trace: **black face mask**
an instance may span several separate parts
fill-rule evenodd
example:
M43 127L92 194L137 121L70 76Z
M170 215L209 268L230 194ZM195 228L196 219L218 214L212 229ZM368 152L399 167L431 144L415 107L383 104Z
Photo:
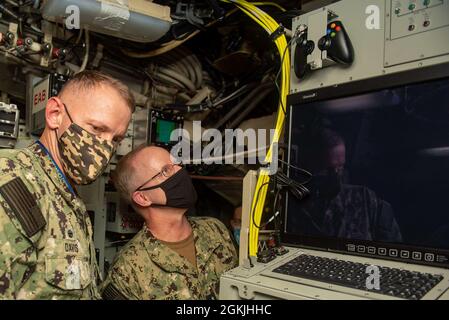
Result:
M165 181L158 185L146 188L139 189L139 191L151 190L155 189L160 188L164 191L167 200L165 205L155 204L153 205L161 206L165 206L169 207L178 208L188 209L194 207L197 200L197 194L190 177L187 171L183 168L182 168L172 176Z
M317 196L322 196L328 198L334 198L341 190L342 185L343 181L343 175L338 173L334 169L329 169L326 174L319 174L313 176L312 185L312 189L319 195Z

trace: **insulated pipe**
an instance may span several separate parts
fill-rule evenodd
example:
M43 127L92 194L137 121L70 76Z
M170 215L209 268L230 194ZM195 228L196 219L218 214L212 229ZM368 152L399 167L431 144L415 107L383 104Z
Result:
M151 98L154 99L171 99L176 95L171 95L162 93L158 91L154 90L151 95Z
M245 108L243 110L235 120L230 123L229 128L233 128L237 127L252 110L256 107L272 92L274 88L272 87L263 91L251 101L249 105Z
M81 40L81 39L83 32L84 29L81 29L79 32L78 36L76 40L75 45L78 45Z
M165 106L165 105L174 103L174 100L166 99L155 99L151 100L153 103L153 105L160 106Z
M197 88L199 88L201 87L203 83L202 70L201 66L196 63L194 58L192 57L194 56L191 56L189 57L192 62L192 64L194 68L195 73L196 83Z
M178 60L186 67L186 68L188 72L188 78L194 83L196 83L196 74L193 66L190 62L186 57L183 57Z
M169 104L170 102L170 104L175 102L175 98L171 97L172 98L163 98L161 97L153 100L156 101L160 103Z
M189 76L187 68L183 65L179 63L179 59L178 59L172 55L168 56L168 54L165 56L163 56L158 59L156 63L157 64L161 66L173 69L178 71L183 75L188 78L189 78Z
M190 78L192 82L196 84L197 81L195 69L191 62L188 58L184 56L180 61L187 67L189 74L189 80Z
M197 90L196 89L194 83L189 79L180 74L174 70L170 69L171 68L160 67L159 66L158 71L170 77L179 81L180 82L187 88L191 91L193 92Z
M69 62L65 62L65 66L71 71L76 74L78 72L80 67L79 66Z
M173 61L167 66L170 68L175 70L179 70L180 74L187 78L189 78L189 74L187 66L182 63L180 62L182 61Z
M210 96L211 91L210 90L208 87L204 87L199 90L198 91L196 95L189 100L186 104L189 105L193 105L201 103L204 100L209 96Z
M142 106L146 106L145 105L148 99L148 97L134 90L130 90L135 100L136 105Z
M177 80L165 75L166 74L161 73L157 72L159 73L153 73L152 76L156 79L160 81L165 83L170 84L177 87L181 89L185 89L184 85L180 82Z
M182 50L180 54L184 54L185 60L190 64L193 69L194 74L194 78L192 78L193 81L198 88L201 87L202 81L202 70L201 66L193 57L193 53L187 50Z
M203 72L201 63L199 60L196 55L192 54L191 57L194 62L196 66L197 76L198 81L197 88L201 87L203 84Z
M160 103L174 103L176 101L175 97L160 97L156 99L153 99L153 101L156 101Z
M90 44L89 36L89 32L86 28L85 33L85 39L86 43L85 54L82 65L77 73L84 71L87 65L89 57L89 42Z
M171 103L173 103L176 99L175 100L175 95L169 95L165 94L155 91L154 90L151 94L150 99L156 101L168 101Z
M153 87L158 91L162 93L168 94L171 95L176 95L178 93L178 89L165 86L157 84L153 84Z
M172 61L168 60L158 64L159 69L160 68L164 68L172 70L180 75L185 76L183 77L189 78L187 73L186 75L181 67L178 66L180 65L175 63Z
M264 83L259 86L252 91L244 98L234 107L215 125L216 129L221 127L238 112L253 99L254 99L262 92L272 85L271 83Z
M212 79L211 79L209 74L204 70L203 69L202 75L204 84L205 83L212 83Z
M186 102L190 101L192 98L185 93L178 93L177 97Z
M217 101L214 101L213 106L218 106L222 104L226 103L235 99L239 97L245 93L245 91L250 91L260 84L253 82L252 83L246 84L240 87L240 88L229 95L225 97L219 97L221 98Z
M5 0L5 1L14 6L18 7L20 5L18 3L12 0Z
M142 91L144 95L147 95L149 93L150 89L150 82L148 79L144 81L143 85L143 89Z
M0 4L0 11L13 17L14 19L19 20L20 20L18 15L17 15L12 11L10 10L2 4Z
M190 76L189 72L188 67L184 62L183 59L178 56L177 56L175 52L170 52L168 59L169 61L169 65L174 67L174 69L178 68L182 73L184 76L191 79Z
M128 56L134 58L142 58L140 59L154 57L165 53L170 51L187 41L196 35L201 31L199 30L195 30L195 31L185 38L181 40L173 40L169 42L158 48L148 52L136 52L130 51L126 49L121 49L122 53L123 53Z
M189 76L188 74L188 78L192 80L192 82L196 83L196 76L195 72L194 67L191 63L192 62L188 60L186 55L180 50L175 51L177 52L173 52L173 54L178 61L184 65L187 69Z
M192 79L191 76L193 76L193 68L190 68L190 71L189 69L189 65L185 60L183 56L181 56L174 54L173 56L174 58L177 62L180 65L185 69L187 76L191 79Z
M102 44L98 43L97 46L97 50L94 58L91 64L93 68L98 68L98 67L100 63L103 58L104 54L103 51L104 47Z

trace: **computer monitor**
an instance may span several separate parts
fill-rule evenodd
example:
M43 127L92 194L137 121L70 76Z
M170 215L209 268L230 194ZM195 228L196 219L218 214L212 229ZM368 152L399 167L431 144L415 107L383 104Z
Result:
M155 141L156 143L165 144L165 145L170 144L171 140L170 139L172 132L178 127L178 123L174 121L170 120L158 119L156 121L156 136Z
M314 175L307 185L311 195L300 201L290 194L286 196L282 241L286 244L425 264L449 267L449 78L416 84L412 84L329 100L305 103L291 106L288 112L288 164L288 176L298 181L304 181L306 177L296 167L306 169Z
M170 149L179 142L180 138L176 141L171 140L171 136L174 131L178 129L182 129L183 127L184 118L183 115L166 111L155 109L151 109L149 112L150 116L149 127L149 144L151 144Z

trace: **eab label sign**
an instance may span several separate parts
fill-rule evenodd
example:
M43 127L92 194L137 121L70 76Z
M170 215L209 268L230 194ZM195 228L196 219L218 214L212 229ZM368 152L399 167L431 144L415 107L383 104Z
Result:
M32 95L33 93L33 98L32 102L33 104L32 113L34 114L42 110L44 110L48 100L49 96L49 90L50 76L48 76L36 84L33 88Z

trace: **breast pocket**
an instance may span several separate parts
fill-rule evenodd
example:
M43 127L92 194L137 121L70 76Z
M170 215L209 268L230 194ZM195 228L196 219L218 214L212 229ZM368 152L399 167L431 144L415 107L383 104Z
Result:
M64 290L82 290L89 286L91 282L91 270L88 256L84 253L77 250L70 250L67 253L67 248L76 248L77 244L77 241L71 240L59 240L57 246L58 250L53 251L52 253L45 256L45 275L47 283Z

